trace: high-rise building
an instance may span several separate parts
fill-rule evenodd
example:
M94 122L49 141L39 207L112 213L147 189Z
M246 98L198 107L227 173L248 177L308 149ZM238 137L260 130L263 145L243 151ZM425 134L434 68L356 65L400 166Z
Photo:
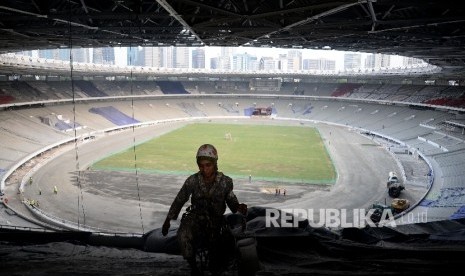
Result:
M335 71L335 60L331 60L323 58L319 59L304 59L303 62L303 70L320 70L331 71Z
M371 68L369 69L378 68L386 68L390 66L390 55L380 54L371 54L367 56L365 60L365 68Z
M145 49L147 48L141 47L128 47L127 50L127 65L132 66L145 66Z
M89 48L74 48L72 49L72 53L73 61L76 62L85 63L89 63L90 61L90 59ZM69 50L64 51L66 52L64 56L65 60L69 60Z
M52 59L58 59L58 50L56 49L47 49L43 50L40 50L39 53L39 58Z
M303 65L302 69L305 70L317 70L321 69L318 67L320 66L318 60L319 59L303 59Z
M66 61L69 61L70 59L70 51L72 52L73 60L74 61L76 61L75 57L75 53L77 49L71 49L73 50L67 49L58 49L57 52L57 57L56 55L55 59Z
M336 62L335 60L325 59L321 59L321 70L334 71L336 70Z
M162 60L160 47L145 47L144 50L144 66L151 67L158 67L156 68L162 67Z
M368 68L375 68L375 54L371 54L367 56L366 55L365 62L365 67Z
M289 50L287 56L287 69L290 70L301 70L302 68L302 52L299 50Z
M192 51L192 68L205 68L205 50L202 48L197 48Z
M344 69L348 70L357 69L361 68L361 55L357 53L345 53L344 56Z
M272 70L277 69L278 65L278 61L273 59L272 57L262 57L260 60L259 66L259 70Z
M115 62L114 49L111 47L106 47L104 48L94 48L93 51L93 63L100 64L114 64Z
M234 53L234 49L230 47L222 47L220 51L220 55L219 60L218 69L225 70L231 70L232 68L232 63L231 58Z
M163 47L159 48L160 52L161 62L161 67L168 68L175 68L174 49L174 47L170 46L172 47Z
M190 68L189 59L189 48L187 47L175 47L171 46L173 47L168 47L172 50L173 60L174 66L170 67L171 68Z
M210 58L210 69L219 69L219 65L220 61L219 62L220 57L213 57L215 58Z
M288 69L287 55L285 54L279 54L278 59L278 69L280 69L282 71L287 71Z
M409 57L403 57L402 61L402 65L406 67L409 67L414 65L425 64L425 62L423 60L415 58Z
M258 70L258 66L257 57L251 55L247 53L242 53L244 54L237 54L233 55L233 64L232 69L235 71L251 71Z
M380 67L389 68L391 64L390 60L391 56L386 54L378 54L376 60L375 64L376 66L379 62Z

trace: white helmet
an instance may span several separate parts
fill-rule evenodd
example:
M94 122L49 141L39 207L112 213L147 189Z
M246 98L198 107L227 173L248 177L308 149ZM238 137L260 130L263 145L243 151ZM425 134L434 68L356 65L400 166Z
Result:
M202 157L205 157L213 159L215 161L219 160L218 159L218 156L216 148L213 145L209 144L205 144L201 146L200 146L197 152L197 154L196 156L197 160Z

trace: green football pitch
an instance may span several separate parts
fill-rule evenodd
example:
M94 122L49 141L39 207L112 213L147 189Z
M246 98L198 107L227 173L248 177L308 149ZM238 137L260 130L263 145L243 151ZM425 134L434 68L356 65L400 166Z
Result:
M104 158L90 167L95 170L111 170L118 171L133 170L136 166L140 172L155 173L183 174L187 175L198 171L195 160L196 151L201 144L209 143L214 145L218 150L219 158L218 164L219 170L232 177L242 177L246 178L250 175L255 179L275 181L327 184L335 183L336 173L330 157L316 128L291 126L247 125L203 123L197 123L185 126L169 133Z

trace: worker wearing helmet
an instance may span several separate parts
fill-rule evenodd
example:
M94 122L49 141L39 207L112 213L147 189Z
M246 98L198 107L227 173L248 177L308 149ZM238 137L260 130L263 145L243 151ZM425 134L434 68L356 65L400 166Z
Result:
M190 264L194 274L196 269L195 260L194 245L200 234L207 234L210 241L218 239L220 234L225 225L223 216L226 210L226 204L233 213L239 212L244 215L247 213L247 205L239 203L233 191L233 182L231 178L218 171L217 160L218 162L218 156L216 148L213 145L207 144L200 146L197 152L196 159L199 171L186 179L182 187L175 198L170 208L162 228L162 233L165 237L170 227L170 220L176 220L184 204L191 198L191 205L183 215L177 235L182 255ZM221 254L213 254L210 251L210 256L217 257ZM205 230L206 226L211 232Z

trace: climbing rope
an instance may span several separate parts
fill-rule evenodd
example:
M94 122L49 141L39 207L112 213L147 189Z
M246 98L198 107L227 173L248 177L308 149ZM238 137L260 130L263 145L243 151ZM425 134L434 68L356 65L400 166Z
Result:
M69 18L68 22L69 36L69 57L70 69L71 89L72 93L73 113L73 119L74 141L76 173L76 182L79 189L79 193L77 199L77 211L78 215L77 218L78 230L81 225L81 217L79 209L82 208L82 217L83 219L82 224L85 225L85 216L84 199L82 190L81 177L81 173L79 159L79 152L77 132L76 125L77 127L76 116L76 96L74 83L73 72L73 55L72 51L73 47L72 39L71 8L71 4L68 0L68 4L70 8Z
M130 83L131 99L132 117L133 125L132 123L133 141L133 146L134 162L135 178L137 191L139 210L140 219L142 231L143 235L145 233L142 213L141 200L140 194L139 179L137 162L136 139L135 126L134 122L135 122L134 99L133 83L133 79L132 56L133 47L130 43L129 52L129 64L127 64L131 67L130 76Z
M77 130L78 124L76 120L76 95L73 74L74 69L73 66L73 55L72 51L73 47L72 36L72 4L70 0L67 1L70 8L68 24L69 34L69 53L70 73L72 97L73 111L74 146L75 154L76 182L79 189L79 192L77 200L77 209L78 215L77 220L78 228L85 224L86 219L86 215L84 201L84 195L82 187L83 179L79 159L79 142ZM138 200L139 212L142 231L143 235L145 232L142 211L139 180L137 161L135 125L132 125L133 139L134 166L135 172L135 178ZM131 103L132 111L132 118L135 122L134 98L133 79L133 69L131 66L130 77ZM133 48L130 44L129 50L130 52L128 65L132 66L132 54ZM82 222L81 219L81 214L80 210L82 210Z

